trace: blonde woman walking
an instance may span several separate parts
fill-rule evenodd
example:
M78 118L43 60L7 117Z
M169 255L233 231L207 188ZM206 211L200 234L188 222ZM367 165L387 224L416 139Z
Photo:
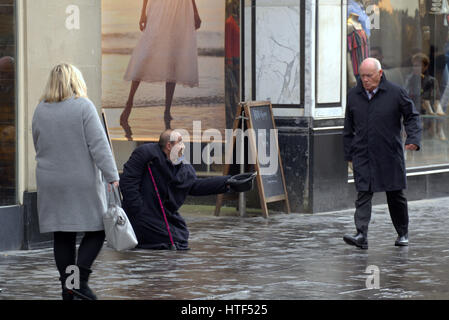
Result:
M40 233L52 232L54 236L54 255L62 286L62 299L71 300L75 297L94 300L96 296L87 284L92 265L103 245L105 237L102 215L107 210L105 190L101 172L107 183L118 186L119 175L104 131L95 107L87 97L87 89L81 72L75 67L69 64L59 64L52 69L43 95L34 113L32 124L32 131L37 163L36 173L38 210ZM67 266L75 265L79 268L80 280L80 288L71 290L66 288ZM84 236L76 253L76 236L78 232L84 232Z

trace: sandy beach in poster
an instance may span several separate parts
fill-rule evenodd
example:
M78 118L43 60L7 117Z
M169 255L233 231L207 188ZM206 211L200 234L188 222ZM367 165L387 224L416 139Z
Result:
M171 112L174 119L171 123L171 128L182 128L192 133L194 121L202 120L202 129L215 128L223 132L225 127L224 74L224 0L195 0L203 22L201 28L197 31L199 72L200 86L196 88L190 88L177 85L175 92ZM119 124L119 117L127 100L131 83L123 79L132 51L141 35L138 26L142 1L131 1L129 5L117 0L103 0L102 5L102 104L108 123L109 132L112 140L128 140L123 129ZM163 118L165 99L165 83L146 83L142 82L134 98L134 105L129 121L133 135L132 139L136 141L151 141L157 139L161 131L165 129Z

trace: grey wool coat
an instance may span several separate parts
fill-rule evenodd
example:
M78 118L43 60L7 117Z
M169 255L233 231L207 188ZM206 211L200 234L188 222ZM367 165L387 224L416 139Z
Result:
M119 180L119 176L105 132L93 103L88 98L77 98L73 97L61 102L51 103L40 102L36 108L32 122L32 131L37 163L36 171L37 193L37 201L40 233L62 231L69 232L104 231L102 216L107 209L106 191L101 171L107 183Z

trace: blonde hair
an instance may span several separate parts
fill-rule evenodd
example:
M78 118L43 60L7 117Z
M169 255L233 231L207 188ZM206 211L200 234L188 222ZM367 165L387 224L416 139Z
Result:
M76 98L83 97L87 97L87 88L81 71L71 64L63 63L57 65L51 70L46 87L40 101L42 101L50 103L63 101L73 96Z

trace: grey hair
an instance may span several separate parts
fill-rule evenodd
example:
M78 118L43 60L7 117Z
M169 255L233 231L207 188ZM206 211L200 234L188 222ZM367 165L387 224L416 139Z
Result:
M379 60L375 58L369 57L370 58L366 58L362 63L366 61L368 61L374 63L375 67L376 67L376 71L378 71L382 70L382 68L381 64Z
M379 60L375 58L372 58L376 66L376 71L380 71L382 68L381 64Z

